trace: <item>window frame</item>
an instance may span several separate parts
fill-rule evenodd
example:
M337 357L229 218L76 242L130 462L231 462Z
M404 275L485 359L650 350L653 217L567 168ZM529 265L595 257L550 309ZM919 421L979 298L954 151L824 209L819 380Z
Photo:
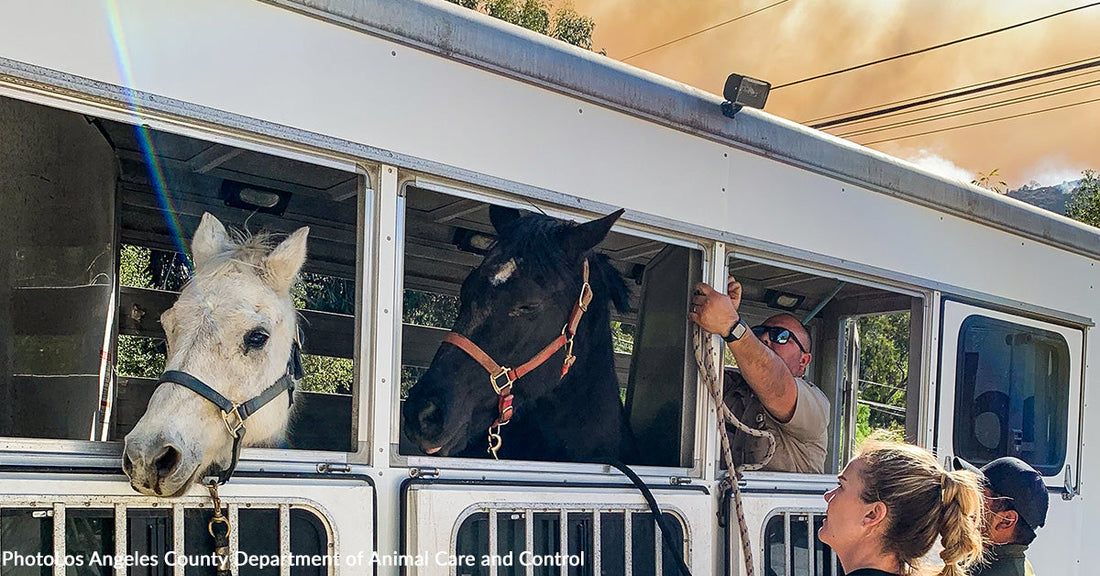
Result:
M371 366L362 353L370 350L374 332L365 328L373 322L372 298L375 288L372 280L374 242L371 231L377 226L375 211L371 208L378 193L372 185L376 171L363 162L352 161L318 145L307 151L291 142L256 133L227 133L222 126L191 120L168 119L154 116L143 117L140 125L131 113L110 108L92 107L77 102L63 102L51 97L28 98L23 94L0 93L0 97L27 102L67 114L93 116L100 119L199 141L211 145L226 146L283 160L300 162L343 172L355 177L356 247L356 284L354 324L354 379L352 385L351 432L350 439L352 450L335 450L253 447L242 450L241 461L268 461L314 463L320 461L343 463L359 459L359 453L371 454L363 448L371 433L363 424L365 415L369 424L372 389L370 385ZM15 436L0 436L0 452L10 456L12 464L39 464L38 454L49 454L87 466L116 468L123 445L121 440L96 440ZM120 220L116 218L114 224L115 274L112 306L119 305L118 254L123 243L119 238ZM110 328L109 341L113 355L119 338L117 319ZM121 209L117 203L122 193L115 190L116 212ZM116 369L114 360L109 367Z
M779 252L730 243L722 245L719 261L724 262L712 286L717 290L724 290L728 266L732 258L758 263L890 293L895 297L908 297L910 301L909 377L906 387L905 432L915 438L927 438L921 433L927 422L922 415L923 384L930 372L930 359L934 358L934 344L931 340L933 290L920 285L904 282L894 275L876 274L859 265L840 266L819 261L790 257ZM845 347L844 318L857 318L863 316L905 312L900 309L887 311L856 311L838 316L839 324L833 326L824 322L807 326L815 343L813 357L806 373L820 370L824 376L834 376L828 384L831 390L828 438L825 473L815 475L796 473L799 479L813 478L835 484L835 477L844 467L855 447L845 438L848 419L854 427L855 412L846 408L844 380L848 364ZM795 473L782 472L750 471L748 476L777 481L793 478ZM836 344L833 350L826 352L825 344L833 330L836 336ZM721 468L721 448L716 448L715 465ZM812 383L824 391L825 380ZM820 310L814 319L823 318Z
M403 301L408 228L407 188L412 187L457 198L526 211L536 209L550 217L581 222L592 219L592 214L537 199L517 199L499 191L450 180L444 181L427 174L410 172L402 175L398 184L397 222L395 286L396 309L401 310ZM469 459L401 453L398 447L400 443L400 376L404 325L399 313L395 315L390 393L393 399L390 413L393 424L386 436L391 447L390 466L420 469L469 468L471 462L476 462L478 470L517 471L551 474L585 473L606 467L600 463L514 460ZM685 440L680 450L692 450L692 466L667 466L631 465L640 475L704 477L706 469L700 456L705 448L709 430L713 425L711 418L701 419L706 413L706 403L710 400L699 388L694 397L682 400L684 409L694 406L695 417L690 422L694 427L690 441ZM713 245L706 245L686 235L642 225L623 218L614 225L611 232L698 251L701 255L702 279L710 278Z
M1067 418L1065 436L1065 460L1057 472L1043 477L1045 485L1051 490L1061 491L1076 490L1080 473L1081 409L1083 384L1083 366L1085 338L1084 327L1026 316L1019 312L1005 311L944 296L941 302L939 357L935 436L936 453L947 463L954 455L955 429L954 422L959 339L964 322L972 316L980 316L1029 328L1057 333L1066 341L1069 359Z

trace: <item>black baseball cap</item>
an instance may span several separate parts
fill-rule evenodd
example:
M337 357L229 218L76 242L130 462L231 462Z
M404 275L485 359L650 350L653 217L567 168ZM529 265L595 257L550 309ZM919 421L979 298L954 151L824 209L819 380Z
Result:
M1015 457L1004 457L993 460L980 469L960 458L954 457L954 470L969 470L982 478L986 486L996 495L1011 498L1013 507L1019 516L1032 530L1045 525L1048 508L1048 494L1041 475L1027 463Z

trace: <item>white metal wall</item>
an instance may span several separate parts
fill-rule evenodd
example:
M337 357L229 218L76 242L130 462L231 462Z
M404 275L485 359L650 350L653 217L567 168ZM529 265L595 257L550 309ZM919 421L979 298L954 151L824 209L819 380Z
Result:
M1100 317L1096 261L917 205L613 111L392 42L263 3L239 0L80 2L3 0L0 4L6 30L0 37L0 57L97 81L403 155L462 171L687 223L726 239L744 238L749 244L818 255L940 285L952 286L1094 319ZM1093 458L1082 466L1082 497L1069 504L1052 497L1052 512L1060 521L1041 531L1035 554L1050 571L1068 573L1082 570L1063 550L1081 551L1089 479L1100 473L1100 460ZM1093 344L1086 354L1086 365L1100 366L1100 348ZM1085 405L1097 405L1095 384L1086 387ZM1090 426L1086 417L1082 434L1086 455Z

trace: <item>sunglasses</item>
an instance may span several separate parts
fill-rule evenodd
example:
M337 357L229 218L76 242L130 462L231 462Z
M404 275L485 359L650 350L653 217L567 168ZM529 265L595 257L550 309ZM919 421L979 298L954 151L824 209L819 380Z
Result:
M767 334L771 342L781 345L785 344L789 341L793 341L803 353L807 353L805 348L795 335L788 329L780 327L760 325L751 329L754 335L758 338L762 338L763 335Z

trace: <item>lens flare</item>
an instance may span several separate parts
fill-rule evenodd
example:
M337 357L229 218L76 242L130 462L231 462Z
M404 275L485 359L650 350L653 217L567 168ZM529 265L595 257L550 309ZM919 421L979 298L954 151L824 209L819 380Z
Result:
M169 230L175 249L183 255L189 272L193 269L185 244L173 198L166 181L164 169L158 159L154 139L154 132L144 123L145 113L139 101L138 94L134 87L132 69L124 29L116 0L106 0L109 27L123 84L123 95L129 108L135 117L134 132L152 184L160 211Z

